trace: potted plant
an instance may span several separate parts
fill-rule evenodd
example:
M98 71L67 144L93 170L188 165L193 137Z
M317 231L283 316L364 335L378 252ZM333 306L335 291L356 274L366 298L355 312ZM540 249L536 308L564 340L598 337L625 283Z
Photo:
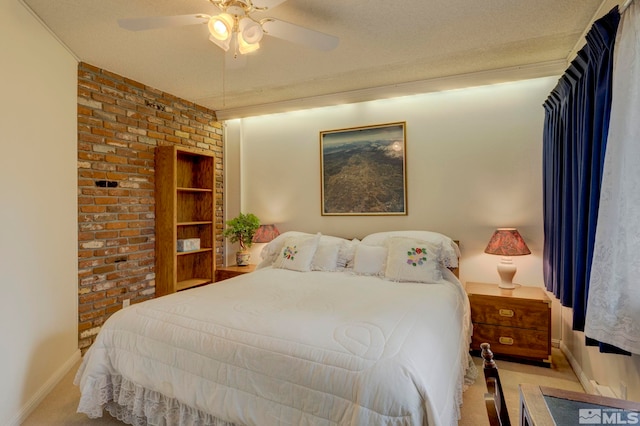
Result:
M238 216L226 222L227 227L223 232L223 236L230 239L228 240L232 243L238 242L240 246L239 250L236 254L236 264L239 266L244 266L249 265L250 255L248 250L252 245L254 235L260 225L260 221L254 214L250 213L245 214L241 213Z

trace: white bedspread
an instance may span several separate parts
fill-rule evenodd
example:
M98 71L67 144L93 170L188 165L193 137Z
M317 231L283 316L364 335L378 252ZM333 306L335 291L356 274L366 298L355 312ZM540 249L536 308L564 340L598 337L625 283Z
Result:
M76 378L82 394L78 411L93 417L101 416L104 408L131 424L144 424L140 418L147 416L150 424L216 424L259 425L457 425L464 373L468 365L469 320L468 301L462 287L452 274L444 274L451 281L438 284L397 283L345 272L297 272L281 269L267 268L215 284L151 300L119 311L108 320L85 357Z

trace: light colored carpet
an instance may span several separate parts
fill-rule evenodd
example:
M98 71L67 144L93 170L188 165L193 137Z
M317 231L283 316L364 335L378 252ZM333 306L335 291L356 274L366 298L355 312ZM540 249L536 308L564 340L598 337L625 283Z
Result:
M497 360L498 367L508 409L513 424L517 424L519 404L518 384L523 383L543 384L552 387L583 392L582 388L571 368L562 354L559 350L553 349L554 364L551 368L541 367ZM124 425L106 413L99 419L89 419L83 414L77 414L76 410L80 396L78 388L72 384L77 368L73 368L24 422L22 426L64 426L85 425L89 426L106 425ZM482 360L474 356L474 361L479 369L479 378L465 393L461 419L458 426L483 426L488 424L484 403L484 395L486 389L482 372Z
M553 363L551 367L542 367L517 363L496 359L507 408L512 425L518 424L519 408L519 384L524 383L536 384L579 392L585 392L560 349L552 349ZM464 395L463 404L461 408L462 414L458 426L488 426L489 424L484 403L484 395L486 387L482 370L482 359L474 356L474 361L478 369L478 378L474 384L468 388Z

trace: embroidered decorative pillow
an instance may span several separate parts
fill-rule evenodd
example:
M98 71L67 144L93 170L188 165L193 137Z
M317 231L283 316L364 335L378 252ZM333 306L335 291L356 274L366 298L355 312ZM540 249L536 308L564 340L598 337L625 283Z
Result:
M313 236L296 236L285 239L282 249L273 264L274 268L288 269L297 271L306 272L311 271L311 263L318 246L320 234Z
M321 237L321 239L312 260L311 266L311 270L324 271L336 271L338 267L338 256L340 248L340 243L336 241L324 241Z
M272 265L278 257L287 238L295 236L316 236L313 234L296 231L286 231L267 244L263 247L260 254L262 259L257 267L258 269ZM356 239L350 241L346 239L338 237L326 235L321 235L320 240L320 245L327 243L339 243L339 249L337 263L337 268L351 267L353 262L354 253L356 244L360 242Z
M371 246L362 244L358 244L355 250L353 271L357 274L368 275L384 275L385 265L387 257L387 248L382 246Z
M387 240L388 248L388 255L386 263L385 278L395 281L410 282L433 283L443 280L439 262L440 254L440 246L423 240L400 237L392 237Z
M386 245L389 238L398 237L412 238L426 241L441 247L439 254L439 262L446 267L458 267L458 259L460 256L460 251L458 245L448 236L435 232L429 231L410 230L406 231L393 231L381 232L370 234L363 238L362 243L370 245Z
M281 234L262 248L260 255L262 259L257 268L258 269L263 267L270 266L274 263L281 251L283 246L286 239L292 237L297 237L304 236L313 237L316 235L297 231L286 231Z

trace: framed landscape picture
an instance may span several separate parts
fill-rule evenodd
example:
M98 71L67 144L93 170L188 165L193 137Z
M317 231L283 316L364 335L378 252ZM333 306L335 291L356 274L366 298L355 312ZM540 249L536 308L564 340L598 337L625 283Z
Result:
M370 126L326 131L320 132L322 215L407 215L406 162L406 122L397 122Z

